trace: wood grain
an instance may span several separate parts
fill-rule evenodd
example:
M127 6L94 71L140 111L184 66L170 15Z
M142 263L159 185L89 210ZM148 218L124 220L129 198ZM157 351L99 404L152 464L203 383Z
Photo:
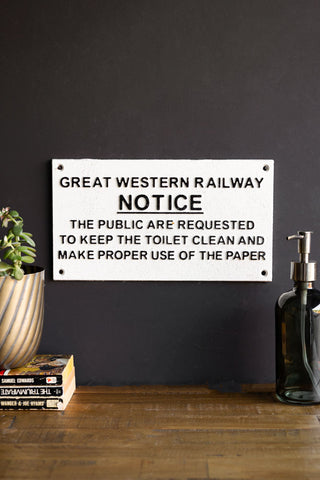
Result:
M213 391L206 387L79 387L65 412L28 411L0 411L1 438L0 445L0 479L55 479L59 480L88 479L119 480L130 479L213 480L320 479L320 406L301 407L284 405L276 401L270 385L244 386L243 393L225 393Z

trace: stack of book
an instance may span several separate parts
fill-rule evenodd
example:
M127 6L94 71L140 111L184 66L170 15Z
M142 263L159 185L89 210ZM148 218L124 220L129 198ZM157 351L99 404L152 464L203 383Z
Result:
M33 410L64 410L69 402L76 388L74 360L72 355L48 355L37 355L28 363L22 367L8 370L0 370L0 409Z

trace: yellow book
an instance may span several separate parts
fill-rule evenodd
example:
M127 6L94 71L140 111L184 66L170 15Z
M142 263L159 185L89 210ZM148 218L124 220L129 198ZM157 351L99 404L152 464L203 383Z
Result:
M31 386L48 385L64 385L67 378L74 368L74 360L73 355L59 354L55 355L51 354L42 354L40 355L36 355L32 360L22 367L5 370L0 370L0 386L25 385Z

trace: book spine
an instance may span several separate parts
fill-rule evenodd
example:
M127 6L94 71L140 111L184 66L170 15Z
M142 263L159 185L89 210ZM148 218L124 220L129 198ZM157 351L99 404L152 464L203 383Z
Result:
M62 396L63 394L63 387L55 387L39 386L41 387L35 386L31 386L27 386L15 387L0 387L0 398L5 397L26 397L39 396L43 397Z
M9 397L5 398L0 398L0 409L5 410L58 410L62 409L63 403L62 398L44 398L38 397L31 398L15 397Z
M5 385L9 387L12 385L33 385L37 386L46 385L62 385L63 379L62 375L56 375L52 376L44 375L14 375L0 375L0 385Z

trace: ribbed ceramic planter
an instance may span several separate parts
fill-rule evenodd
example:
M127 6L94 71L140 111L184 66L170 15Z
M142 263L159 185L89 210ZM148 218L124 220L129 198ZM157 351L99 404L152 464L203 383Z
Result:
M0 368L5 369L19 367L31 360L36 353L41 339L43 324L44 298L44 269L37 267L23 267L26 273L22 279L18 281L10 277L0 277Z

